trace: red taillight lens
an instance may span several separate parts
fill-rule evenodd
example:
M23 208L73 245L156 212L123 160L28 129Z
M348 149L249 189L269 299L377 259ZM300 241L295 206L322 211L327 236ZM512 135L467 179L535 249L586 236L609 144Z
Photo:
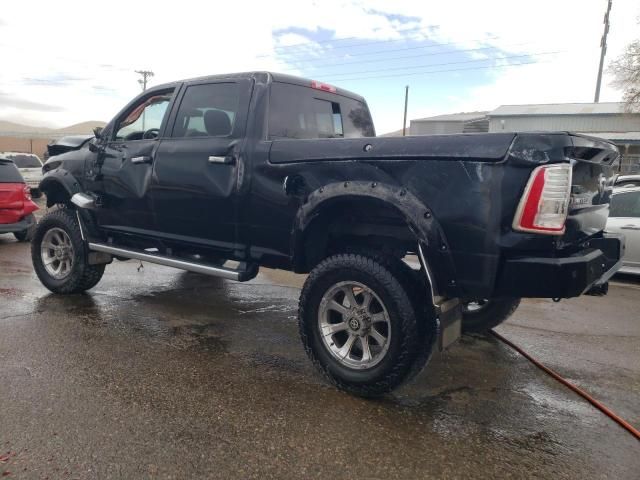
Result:
M543 166L536 168L531 175L517 209L513 224L514 229L520 231L559 235L564 233L571 191L572 169L571 164L561 164Z
M30 187L26 185L24 187L24 194L25 198L27 201L31 201L32 200L31 191Z
M311 88L324 91L331 93L336 93L337 90L336 87L328 84L322 83L315 80L311 81Z

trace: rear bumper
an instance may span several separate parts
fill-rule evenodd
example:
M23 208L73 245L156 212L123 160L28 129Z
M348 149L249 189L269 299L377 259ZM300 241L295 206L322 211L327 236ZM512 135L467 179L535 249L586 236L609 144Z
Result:
M0 234L18 232L26 230L32 226L36 223L36 218L32 215L28 215L17 223L7 224L0 224Z
M499 277L494 295L511 297L567 298L579 296L591 288L605 283L614 274L621 268L624 251L624 237L612 234L606 234L602 237L592 239L584 245L584 250L572 255L564 257L526 257L510 258L506 260Z

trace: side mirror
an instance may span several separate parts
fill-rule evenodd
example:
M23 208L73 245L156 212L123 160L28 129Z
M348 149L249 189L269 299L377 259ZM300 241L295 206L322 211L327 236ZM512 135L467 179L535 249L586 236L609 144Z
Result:
M102 137L102 133L103 127L95 127L93 130L94 135L96 139L101 139Z

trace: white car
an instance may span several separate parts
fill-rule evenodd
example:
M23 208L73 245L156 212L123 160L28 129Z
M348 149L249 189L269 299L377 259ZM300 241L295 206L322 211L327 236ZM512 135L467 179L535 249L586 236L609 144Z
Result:
M640 174L631 174L629 175L622 175L618 177L615 182L615 187L640 187Z
M43 163L37 155L31 153L11 152L1 152L0 156L12 160L18 168L24 179L26 184L31 188L31 193L34 198L38 198L41 194L38 188L39 184L43 177L42 169Z
M626 239L626 248L623 260L623 265L619 272L631 274L640 275L640 187L624 186L626 187L615 188L612 195L610 206L610 212L606 227L606 231L614 233L620 233L624 235Z

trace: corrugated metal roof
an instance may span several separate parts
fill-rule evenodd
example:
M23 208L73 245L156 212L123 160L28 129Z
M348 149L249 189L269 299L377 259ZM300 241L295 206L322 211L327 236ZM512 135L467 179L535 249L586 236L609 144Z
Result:
M503 105L486 114L491 117L500 116L518 116L541 115L588 115L611 114L624 114L624 103L620 102L603 102L601 103L572 103L548 104Z
M597 137L606 139L611 141L618 142L623 142L628 141L632 143L636 143L640 142L640 132L580 132L585 135Z
M480 119L486 116L487 111L478 111L474 112L464 112L452 114L437 115L437 116L421 118L422 119L414 119L410 122L454 122L452 121L460 122L464 122L472 120Z

